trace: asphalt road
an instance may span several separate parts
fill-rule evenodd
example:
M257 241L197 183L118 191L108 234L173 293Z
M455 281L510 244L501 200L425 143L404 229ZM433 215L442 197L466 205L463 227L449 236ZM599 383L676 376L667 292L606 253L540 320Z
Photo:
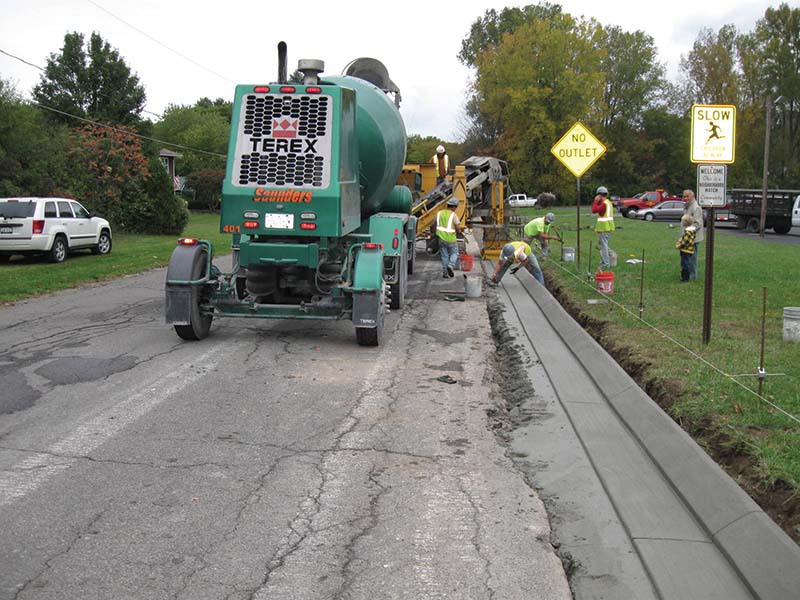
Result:
M440 278L438 265L422 261L410 286L411 299L402 313L388 315L389 340L379 349L358 347L350 322L220 320L204 342L183 343L163 321L164 269L0 308L0 599L101 598L234 598L571 598L562 566L551 545L549 524L542 502L516 469L493 430L490 416L500 410L494 392L493 343L483 299L446 303L439 290L459 286ZM455 385L438 381L443 374L453 377Z

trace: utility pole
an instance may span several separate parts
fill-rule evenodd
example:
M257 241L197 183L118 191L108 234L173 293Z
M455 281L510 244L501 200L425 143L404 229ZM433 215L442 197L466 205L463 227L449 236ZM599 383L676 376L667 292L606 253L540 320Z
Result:
M767 203L768 177L770 140L772 99L770 95L766 97L766 116L765 137L764 154L763 169L762 194L760 212L760 223L759 230L761 239L765 238L766 213Z

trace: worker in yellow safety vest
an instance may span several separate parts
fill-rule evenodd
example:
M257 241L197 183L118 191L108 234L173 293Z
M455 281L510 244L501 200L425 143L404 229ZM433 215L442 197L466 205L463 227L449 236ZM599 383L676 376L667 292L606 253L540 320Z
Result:
M439 239L439 248L443 271L443 278L454 278L454 270L458 256L457 235L462 232L461 224L453 209L459 206L459 200L452 196L446 203L447 208L440 211L437 215L436 224L436 234Z
M598 246L600 254L600 263L597 269L598 273L611 266L610 255L609 241L611 233L615 230L614 217L614 209L612 203L608 197L608 191L606 187L602 186L597 188L595 197L592 206L592 212L598 215L595 230L598 235Z
M554 213L549 212L544 216L533 219L526 224L523 229L524 239L526 243L531 244L534 240L538 240L541 248L541 253L543 257L547 257L549 253L549 240L561 240L560 236L554 235L550 235L551 227L555 217Z
M436 167L437 179L437 184L442 182L445 178L449 170L449 157L446 153L443 144L436 147L436 154L432 157L431 162L433 162Z
M513 275L518 269L523 267L540 283L544 285L544 277L538 262L530 247L526 242L515 241L507 244L503 247L493 276L490 280L489 284L493 287L499 284L508 268L515 262L519 262L519 265L511 270Z

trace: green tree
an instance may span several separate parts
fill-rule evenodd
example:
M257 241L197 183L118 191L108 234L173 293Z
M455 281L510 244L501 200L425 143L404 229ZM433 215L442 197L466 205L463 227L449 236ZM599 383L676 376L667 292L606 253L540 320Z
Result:
M205 97L192 106L170 105L165 111L162 120L154 125L154 137L169 142L190 148L194 148L205 152L194 152L185 148L178 150L185 156L178 165L180 173L193 173L206 169L220 168L224 166L230 132L231 114L232 108L230 103L219 99L213 102ZM223 155L218 156L209 153Z
M219 209L221 200L222 186L225 175L225 169L203 169L187 175L187 185L194 190L196 202L210 211L215 211Z
M736 60L737 33L734 25L725 25L716 33L710 29L701 30L689 54L681 59L681 69L686 79L686 93L696 104L728 104L739 105L741 80Z
M496 146L497 154L508 161L514 187L533 193L537 191L553 191L560 195L573 192L574 180L550 155L549 149L574 122L580 119L591 127L600 121L604 87L604 75L600 69L601 53L596 51L602 40L602 30L595 21L579 21L566 14L558 13L550 19L535 19L504 35L497 47L484 50L477 58L477 73L474 87L482 113L495 115L501 133Z
M70 187L65 159L66 151L69 145L68 132L65 126L45 123L41 110L22 101L10 83L0 79L0 196L57 196L68 195Z
M92 33L89 42L85 45L83 34L75 32L64 35L64 45L59 53L50 55L40 81L34 88L33 95L37 102L73 115L120 124L133 124L140 120L140 115L145 103L145 92L136 75L132 73L116 49L112 48L98 33ZM65 122L71 122L68 116L56 117Z

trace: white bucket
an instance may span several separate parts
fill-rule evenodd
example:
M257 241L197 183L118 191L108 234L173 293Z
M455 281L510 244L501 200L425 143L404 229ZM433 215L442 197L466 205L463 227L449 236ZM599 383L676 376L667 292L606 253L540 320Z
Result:
M562 258L563 262L575 262L575 248L573 247L564 246L562 249Z
M790 342L800 342L800 307L784 307L783 334L783 340Z
M613 250L609 249L609 258L610 266L613 267L617 267L618 257L617 253Z
M476 298L481 297L482 290L481 289L481 279L478 277L465 276L465 296L469 298Z

